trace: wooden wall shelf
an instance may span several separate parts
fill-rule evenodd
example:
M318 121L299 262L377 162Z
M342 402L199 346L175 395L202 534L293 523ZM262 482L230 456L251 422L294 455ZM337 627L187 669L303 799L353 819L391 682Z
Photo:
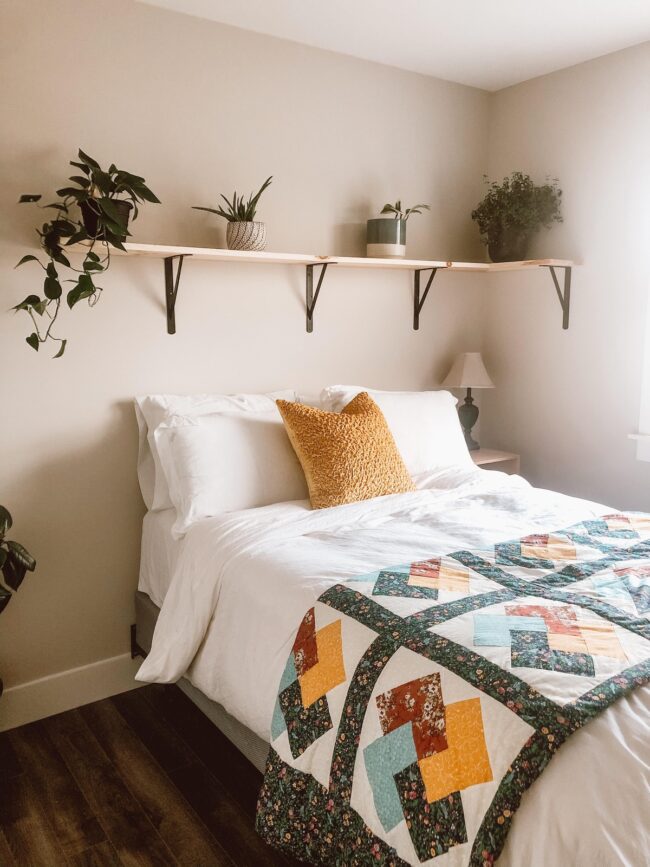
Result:
M313 315L327 269L331 265L341 268L355 268L411 271L414 275L413 328L419 330L419 317L437 271L490 273L512 271L525 271L547 268L551 275L563 312L563 329L568 329L569 323L571 274L574 261L557 259L544 259L499 263L481 263L427 260L324 256L291 253L236 251L221 249L126 243L124 252L111 248L111 255L148 257L163 260L164 266L168 333L175 334L175 311L182 268L185 258L203 261L290 265L306 267L305 305L306 309L306 331L313 332ZM421 288L421 272L428 272L427 284ZM562 288L555 269L561 269L564 273ZM314 267L321 268L314 290ZM82 252L86 247L80 244L67 249Z

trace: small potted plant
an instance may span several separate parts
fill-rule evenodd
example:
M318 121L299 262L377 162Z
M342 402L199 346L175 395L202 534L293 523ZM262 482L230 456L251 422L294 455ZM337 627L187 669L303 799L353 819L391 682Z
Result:
M36 566L36 561L31 555L20 543L5 538L7 533L12 527L12 516L4 506L0 506L0 569L2 573L4 584L0 582L0 614L12 598L11 590L17 591L22 583L28 571L33 572ZM2 682L0 678L0 695L2 692Z
M74 185L56 190L60 200L41 207L55 211L55 216L35 230L48 261L44 263L35 255L25 254L16 267L30 261L37 262L44 272L43 297L35 294L30 295L12 309L27 312L31 318L35 329L25 340L37 352L41 344L51 340L60 345L55 357L60 357L65 350L66 340L55 336L53 331L60 309L64 279L59 269L63 267L73 276L66 281L73 284L65 297L70 309L85 298L91 307L98 301L102 290L94 281L110 266L110 248L125 249L123 243L129 234L128 227L129 215L135 221L140 202L160 202L141 177L119 169L113 163L105 172L94 158L79 150L77 160L69 164L83 172L68 178ZM68 257L66 247L83 242L87 248L80 268L73 267ZM20 196L19 203L38 203L42 197L39 193Z
M485 176L488 192L470 216L478 225L483 243L487 245L490 258L493 262L518 261L526 259L529 242L541 227L549 228L553 222L562 222L561 209L561 190L556 179L541 185L535 185L530 176L516 170L500 183L492 182Z
M221 193L221 198L225 201L226 208L220 205L216 208L197 206L191 206L195 209L217 214L227 220L226 240L228 249L233 250L261 251L266 248L266 227L263 222L255 221L256 212L260 197L272 182L272 175L266 180L256 194L251 194L246 202L243 196L233 192L232 202Z
M406 253L406 225L410 216L414 214L421 214L422 210L430 210L430 206L426 204L419 204L409 208L402 209L401 201L397 201L394 205L389 203L385 204L380 213L385 214L393 214L392 218L380 218L368 220L367 225L367 256L382 258L403 258Z

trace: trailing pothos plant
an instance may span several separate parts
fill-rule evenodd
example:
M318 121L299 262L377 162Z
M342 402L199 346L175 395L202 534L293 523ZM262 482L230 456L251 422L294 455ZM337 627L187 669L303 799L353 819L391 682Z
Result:
M79 150L77 160L69 163L82 173L69 177L71 184L55 191L59 199L41 207L56 212L53 217L36 230L45 259L31 254L24 255L16 267L32 261L38 263L44 273L42 295L31 294L12 309L26 312L32 319L34 330L25 340L37 352L41 344L51 341L60 344L54 358L63 356L67 341L55 335L53 330L61 307L65 283L72 284L66 293L65 300L70 309L83 300L93 307L99 299L102 289L95 281L109 268L111 247L124 251L123 243L128 235L129 214L136 219L141 202L159 203L158 199L145 183L144 178L119 169L113 163L105 172L94 158ZM67 248L82 242L87 248L80 268L71 264ZM39 193L20 196L19 203L37 203L43 198Z
M0 583L0 614L12 598L12 591L18 590L28 571L33 572L36 566L36 561L28 551L20 543L5 538L7 533L12 527L12 516L4 506L0 506L0 570L2 574L4 583ZM0 678L0 695L2 692L2 682Z

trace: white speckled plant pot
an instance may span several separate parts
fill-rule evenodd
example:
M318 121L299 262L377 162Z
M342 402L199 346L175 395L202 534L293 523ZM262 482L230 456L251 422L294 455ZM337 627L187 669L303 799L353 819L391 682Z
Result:
M406 251L406 221L389 218L368 219L367 226L367 256L381 258L404 258Z
M266 247L266 227L264 223L254 221L252 222L228 222L226 234L227 247L231 250L263 251Z

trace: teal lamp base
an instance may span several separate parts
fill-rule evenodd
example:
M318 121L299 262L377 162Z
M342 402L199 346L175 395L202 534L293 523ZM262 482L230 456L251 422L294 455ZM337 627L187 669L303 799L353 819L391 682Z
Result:
M471 432L478 419L479 413L478 407L474 405L473 399L471 393L471 388L468 388L464 403L459 407L458 412L465 439L467 446L470 451L480 449L479 443L473 439Z

